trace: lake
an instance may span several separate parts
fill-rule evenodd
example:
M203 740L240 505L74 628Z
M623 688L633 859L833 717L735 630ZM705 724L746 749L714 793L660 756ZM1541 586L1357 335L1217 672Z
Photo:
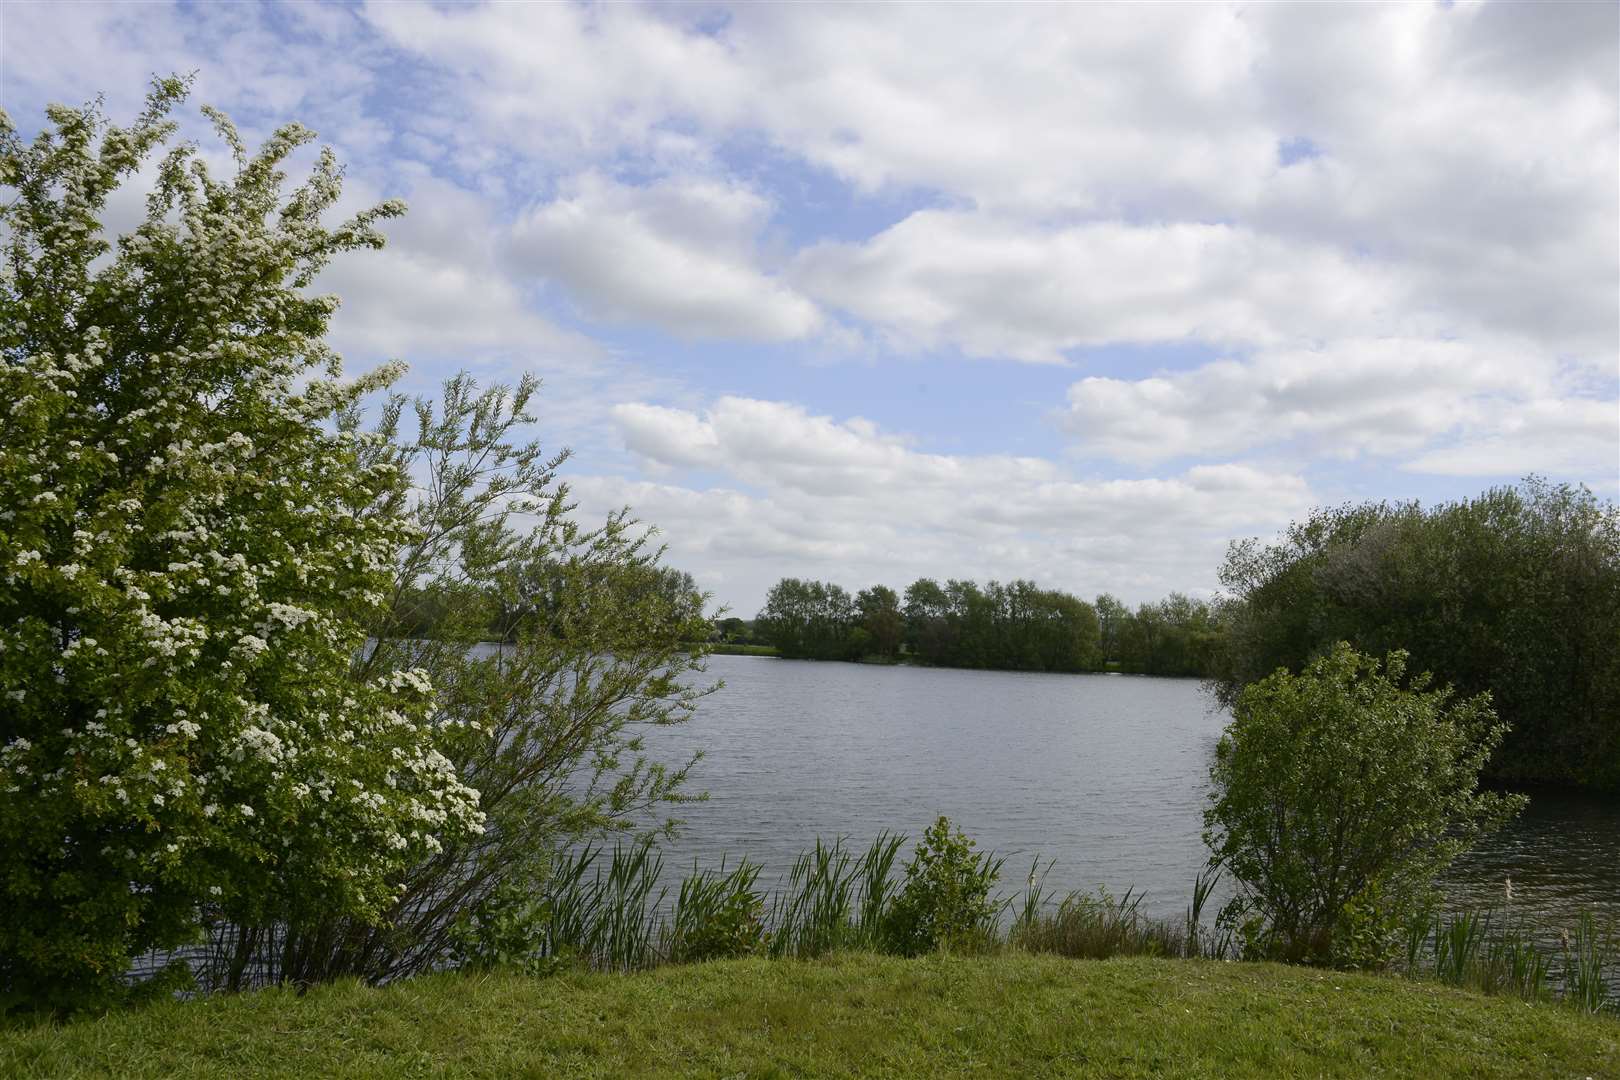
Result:
M771 883L814 839L847 836L859 848L885 828L916 836L939 814L946 814L984 848L1008 856L1002 879L1008 893L1026 878L1036 856L1056 861L1046 881L1056 891L1104 885L1117 895L1129 887L1145 895L1144 910L1159 916L1180 916L1207 854L1200 837L1211 755L1228 717L1193 680L1114 675L1049 675L715 656L708 674L725 682L690 723L647 740L661 758L703 749L692 788L709 792L708 801L677 808L686 823L681 838L666 848L666 873L744 856L765 866L761 884ZM1562 793L1533 793L1530 810L1455 868L1445 887L1453 902L1503 906L1505 878L1513 881L1512 911L1555 933L1587 905L1620 921L1620 801Z

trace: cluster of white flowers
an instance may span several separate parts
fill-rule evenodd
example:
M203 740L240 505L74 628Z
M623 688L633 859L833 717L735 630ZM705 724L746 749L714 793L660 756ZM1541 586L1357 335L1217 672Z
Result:
M194 739L201 733L201 727L196 723L186 719L181 719L165 726L165 730L170 734L177 734L187 739Z
M231 652L245 660L251 662L268 650L269 644L265 639L253 634L244 634L238 639L235 647Z
M16 736L0 747L0 767L15 772L19 775L26 775L29 770L23 759L33 747L32 742L23 736Z
M427 672L419 668L411 668L392 671L384 678L384 684L389 690L398 691L407 688L426 696L433 692L432 684Z
M80 636L69 642L62 652L63 660L72 659L80 650L87 650L102 656L107 655L107 650L99 646L96 638L85 636Z
M233 759L240 761L246 755L253 755L264 761L277 765L290 755L289 749L275 733L256 726L250 726L243 729L232 752Z

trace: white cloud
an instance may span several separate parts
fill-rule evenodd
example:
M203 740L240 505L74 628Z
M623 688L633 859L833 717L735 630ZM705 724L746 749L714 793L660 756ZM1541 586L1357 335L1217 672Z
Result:
M1144 464L1179 458L1235 454L1297 441L1309 457L1401 457L1407 470L1462 475L1521 476L1533 471L1572 474L1609 489L1620 474L1620 404L1608 396L1613 387L1591 386L1579 372L1524 343L1472 343L1393 338L1337 340L1322 348L1267 350L1247 360L1221 360L1193 369L1134 380L1091 377L1072 384L1062 419L1083 453Z
M531 303L499 261L498 250L505 232L482 197L450 183L419 172L409 176L403 193L409 209L404 217L383 224L389 242L381 252L365 250L342 256L319 278L316 288L337 294L343 303L334 321L334 337L339 347L371 355L461 358L468 361L489 353L530 358L539 366L563 356L584 367L600 358L600 349L587 339L560 328L534 311ZM378 193L372 185L351 183L343 201L352 208L376 202Z
M770 204L757 193L739 186L698 179L668 181L639 188L615 182L588 173L566 182L563 195L524 214L513 230L509 246L512 264L526 272L560 280L593 316L654 324L681 336L782 342L807 336L817 327L820 317L814 305L758 268L755 240L770 214Z
M1460 476L1520 477L1532 472L1580 478L1604 498L1620 496L1620 400L1558 399L1542 398L1501 408L1490 424L1479 424L1452 444L1436 447L1406 462L1402 467L1413 472Z
M463 75L455 85L483 134L526 154L627 153L677 170L735 134L759 132L783 152L832 171L860 189L937 192L974 223L929 216L843 253L856 264L896 260L933 272L908 276L894 322L877 302L851 306L885 330L980 352L1042 357L1084 333L1042 331L1053 306L1035 283L1031 331L987 330L1009 299L1007 289L976 289L908 242L924 227L946 229L941 246L960 245L962 232L1001 233L1072 266L1072 219L1193 227L1225 223L1252 234L1257 249L1363 268L1347 306L1317 337L1349 322L1385 276L1401 285L1400 306L1347 331L1360 336L1406 333L1415 325L1523 336L1606 365L1614 352L1620 265L1620 117L1615 94L1620 17L1613 5L1580 5L1556 20L1514 4L1342 6L1267 5L1024 7L1013 18L997 7L752 5L733 9L537 6L439 9L388 4L370 11L393 41ZM1242 310L1178 320L1199 333L1211 315L1218 334L1308 321L1286 289L1261 297L1239 287ZM1170 311L1209 304L1200 274L1182 296L1174 274L1161 274L1154 295ZM1303 136L1321 150L1317 158L1284 166L1278 145ZM1103 320L1098 329L1125 335L1165 333L1158 321ZM1256 263L1260 274L1287 275L1286 257ZM1334 295L1306 290L1310 313L1331 305Z
M1335 336L1369 324L1394 327L1408 320L1416 330L1435 321L1404 309L1405 289L1396 275L1328 248L1289 243L1236 227L1187 223L1141 227L1104 222L1053 230L978 212L921 211L863 244L824 244L801 253L792 276L810 294L885 329L899 345L914 347L956 345L971 355L1054 362L1068 349L1119 342L1273 343Z
M1229 454L1306 435L1334 452L1387 454L1417 449L1431 438L1478 418L1483 399L1503 395L1520 399L1535 393L1557 370L1544 359L1523 351L1479 348L1461 343L1394 338L1341 340L1319 350L1291 349L1264 351L1248 361L1223 359L1191 370L1134 380L1088 377L1071 386L1064 421L1086 451L1141 463L1208 453Z
M737 78L731 47L717 37L689 31L645 9L627 5L588 5L567 3L461 6L450 9L422 4L372 2L365 7L366 17L385 38L405 50L431 59L446 72L446 93L415 120L455 145L483 144L542 159L565 171L631 149L644 152L690 149L690 143L665 126L670 117L690 118L707 125L733 114L750 89Z

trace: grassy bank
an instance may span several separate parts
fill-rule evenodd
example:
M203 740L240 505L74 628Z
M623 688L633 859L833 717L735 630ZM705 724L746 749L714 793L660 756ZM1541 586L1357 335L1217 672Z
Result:
M773 646L759 645L749 645L729 643L712 643L704 647L714 655L726 655L780 657L780 651Z
M346 983L302 996L282 991L159 1005L91 1021L0 1034L0 1076L488 1076L1165 1076L1206 1077L1343 1076L1593 1077L1620 1075L1620 1023L1562 1008L1478 995L1429 983L1270 965L1142 959L1083 961L1011 953L980 958L934 957L913 960L844 953L813 962L746 960L663 968L633 975L573 974L541 979L512 975L427 977L380 990Z

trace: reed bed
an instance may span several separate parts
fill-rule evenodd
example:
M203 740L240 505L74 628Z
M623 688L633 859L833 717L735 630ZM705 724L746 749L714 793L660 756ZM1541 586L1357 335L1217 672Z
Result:
M890 928L903 883L906 836L886 832L858 851L841 839L815 842L771 888L761 882L762 867L746 860L716 869L691 869L672 894L662 882L664 862L650 842L587 848L559 856L537 902L527 908L532 927L523 937L523 957L502 950L497 962L541 971L562 965L628 973L669 964L751 956L806 959L841 951L901 952ZM1484 909L1444 913L1432 908L1414 913L1390 940L1389 971L1528 1001L1561 1000L1583 1012L1620 1013L1620 935L1586 913L1551 947L1525 924ZM1130 890L1116 897L1105 889L1054 894L1045 884L1053 863L1036 860L1021 891L994 900L995 919L974 947L1094 959L1124 956L1240 960L1230 927L1206 925L1204 910L1219 878L1214 872L1197 875L1183 919L1150 918L1142 909L1145 896Z
M596 971L627 971L709 959L755 955L807 959L838 950L884 951L883 927L900 889L896 869L906 837L884 832L858 855L841 839L817 844L798 858L784 879L769 892L760 886L761 867L744 859L730 869L694 870L681 881L671 904L669 888L660 884L663 862L649 843L621 844L610 849L593 846L560 855L537 903L528 910L535 927L527 935L526 967L543 967L552 962L574 962ZM472 947L469 955L493 958L495 950ZM504 964L513 959L507 949L498 954Z
M1440 914L1432 909L1416 913L1401 932L1405 945L1402 972L1413 977L1430 977L1446 983L1487 993L1517 996L1528 1001L1559 999L1586 1013L1620 1013L1620 934L1615 927L1602 927L1590 910L1581 912L1573 927L1561 930L1557 947L1550 946L1522 921L1485 908Z

